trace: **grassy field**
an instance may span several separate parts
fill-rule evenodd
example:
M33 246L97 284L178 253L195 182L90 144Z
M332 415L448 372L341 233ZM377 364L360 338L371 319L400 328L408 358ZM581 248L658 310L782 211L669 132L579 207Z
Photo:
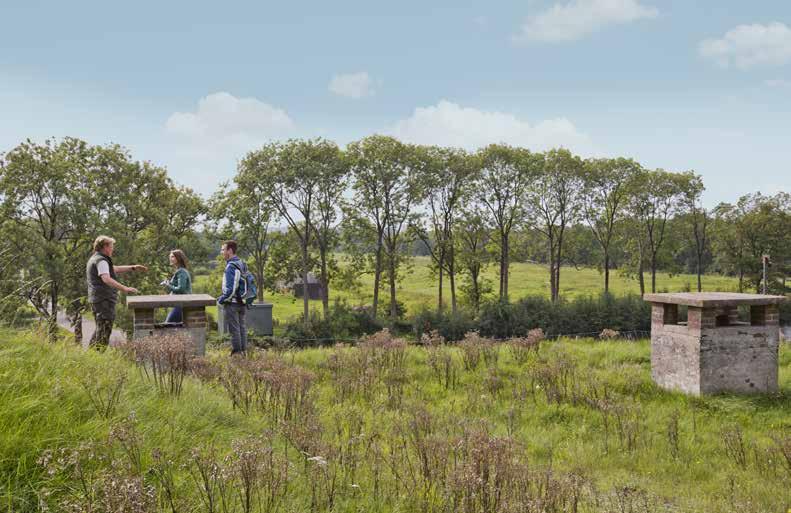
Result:
M435 307L437 299L437 280L431 270L429 257L415 257L410 274L398 285L397 298L406 305L407 315L414 313L423 306ZM509 287L512 300L529 295L541 295L549 297L549 278L546 266L527 263L512 263ZM561 277L561 296L569 299L581 295L598 295L603 289L603 275L596 269L563 267ZM267 291L265 300L273 303L273 317L280 323L301 315L303 306L301 299L286 294L273 294ZM661 272L657 277L657 290L670 292L695 289L697 276L686 274L670 275ZM330 299L345 299L351 304L370 304L372 300L373 276L367 275L362 278L362 286L359 294L342 291L331 290ZM703 279L704 290L730 291L737 290L737 279L718 275L706 275ZM639 292L639 283L614 271L611 274L611 292L616 295ZM490 266L483 277L492 284L495 294L498 281L495 266ZM195 287L203 290L208 284L208 275L195 277ZM318 310L322 307L320 301L311 301L311 308ZM448 285L443 296L450 302L450 291ZM384 292L379 297L389 301L389 292ZM646 274L646 282L650 285L650 275ZM216 291L205 290L216 296ZM216 309L210 309L211 313L216 315Z
M425 512L769 512L786 513L791 506L791 347L783 345L780 354L780 394L760 397L724 396L693 398L660 390L651 383L648 342L565 340L542 343L538 352L473 339L457 347L418 348L383 335L356 347L261 353L253 359L231 360L217 351L185 378L180 396L166 393L173 371L161 381L163 391L118 352L85 352L65 343L46 344L34 333L4 331L0 337L0 509L10 511L64 510L81 511L199 511L248 511ZM210 509L207 489L217 502Z

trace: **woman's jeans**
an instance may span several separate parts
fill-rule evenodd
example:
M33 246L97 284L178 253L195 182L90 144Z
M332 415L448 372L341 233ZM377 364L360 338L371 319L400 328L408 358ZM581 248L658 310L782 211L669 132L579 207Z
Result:
M165 322L170 323L178 323L183 322L182 307L174 307L169 313L165 321Z

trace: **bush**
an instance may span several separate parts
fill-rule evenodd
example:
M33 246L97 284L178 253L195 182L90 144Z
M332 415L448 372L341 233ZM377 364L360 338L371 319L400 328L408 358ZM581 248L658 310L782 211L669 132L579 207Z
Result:
M458 311L456 314L441 312L424 308L412 319L412 332L416 340L421 340L424 334L429 334L435 331L447 341L458 341L464 338L465 334L477 328L475 321L470 315L462 311Z
M571 301L561 301L555 304L542 297L530 296L513 303L498 301L485 303L482 307L477 324L482 336L498 338L526 337L531 329L542 328L548 337L577 334L589 336L596 336L606 329L616 330L620 332L650 331L650 305L642 300L641 296L631 295L616 298L611 295L602 295L598 297L581 297Z
M319 312L311 312L309 325L306 326L301 318L292 319L285 327L284 336L300 347L324 345L330 345L336 342L356 339L362 336L378 332L383 328L382 320L373 318L370 308L364 307L351 307L343 301L335 301L330 307L329 317L325 320Z

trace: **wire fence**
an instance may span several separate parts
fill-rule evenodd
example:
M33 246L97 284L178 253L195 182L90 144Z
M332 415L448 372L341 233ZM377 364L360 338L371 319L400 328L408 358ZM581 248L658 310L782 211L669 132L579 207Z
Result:
M301 338L279 337L275 336L261 337L265 340L276 340L287 343L292 346L313 345L326 345L334 343L345 343L354 344L360 341L365 335L358 337L329 337ZM633 341L650 338L650 331L644 330L629 330L617 332L614 336L605 338L608 340L616 340ZM600 339L601 331L594 332L552 333L545 334L544 338L548 340L556 340L562 338L571 338L575 339L588 338ZM495 341L504 343L517 336L505 338L490 338ZM416 341L414 345L420 345L420 341Z

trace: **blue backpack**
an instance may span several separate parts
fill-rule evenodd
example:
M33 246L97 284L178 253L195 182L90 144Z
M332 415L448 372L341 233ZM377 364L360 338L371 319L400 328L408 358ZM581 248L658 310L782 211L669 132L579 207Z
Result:
M249 270L246 264L239 265L234 262L230 264L240 271L240 277L237 292L237 296L243 304L250 306L257 298L257 289L254 275Z

